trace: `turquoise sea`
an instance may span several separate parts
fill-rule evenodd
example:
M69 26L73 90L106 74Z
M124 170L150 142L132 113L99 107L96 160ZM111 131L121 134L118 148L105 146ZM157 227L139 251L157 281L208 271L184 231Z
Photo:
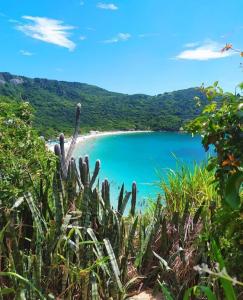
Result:
M96 160L101 159L101 171L99 177L101 181L106 178L110 181L111 187L112 204L116 206L118 191L124 181L127 192L131 190L132 181L136 181L138 188L138 199L142 202L148 198L154 198L159 190L158 183L161 177L165 178L169 169L175 169L179 160L192 167L194 162L199 163L206 159L206 155L202 146L200 137L196 137L192 138L190 134L182 133L161 132L151 133L140 133L117 135L99 137L87 140L83 143L78 144L74 154L75 158L88 154L91 166L93 168Z

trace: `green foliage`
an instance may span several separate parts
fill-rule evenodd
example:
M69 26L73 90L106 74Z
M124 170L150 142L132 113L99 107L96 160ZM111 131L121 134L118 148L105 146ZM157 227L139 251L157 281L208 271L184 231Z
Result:
M234 209L235 194L231 192L231 205L226 205L227 201L219 201L219 196L214 187L219 181L213 183L214 173L203 166L195 166L193 171L184 166L177 170L169 172L168 181L160 183L164 193L154 202L149 210L141 215L136 212L137 194L136 182L132 184L132 192L126 192L123 184L120 191L116 210L112 206L113 202L110 195L110 183L106 180L99 184L100 161L96 162L94 171L91 172L88 157L80 158L77 164L72 155L79 129L81 105L77 106L74 132L70 148L64 150L64 135L60 134L59 145L55 146L55 157L46 149L43 141L32 128L32 111L27 103L3 97L0 103L0 167L1 201L0 212L0 299L84 299L109 299L120 300L128 298L131 291L138 286L161 288L167 299L187 299L193 295L198 298L219 299L236 299L241 292L242 283L228 274L241 276L243 267L241 246L242 234L242 223L241 208ZM226 184L227 180L242 171L238 164L223 172L224 180L219 184ZM207 109L208 119L213 118L210 113L218 109L214 105ZM131 197L131 207L128 216L123 215ZM238 144L233 145L227 140L230 149L236 147L234 154L238 153ZM214 167L219 168L219 156L213 161ZM98 89L97 93L107 93ZM233 284L237 284L237 288L233 289ZM226 192L219 195L225 197ZM36 80L42 84L46 82ZM236 189L240 188L236 182Z
M195 164L192 170L185 164L179 163L175 170L170 170L167 174L166 180L161 181L160 185L164 192L164 196L166 205L168 211L171 215L175 212L178 212L181 217L185 211L191 209L189 210L195 211L203 204L209 207L209 206L214 203L210 203L213 201L218 203L218 197L215 191L215 187L212 183L214 179L214 175L212 171L208 171L205 165L200 166ZM190 203L190 207L187 207L189 203Z
M221 199L221 204L214 210L212 215L213 225L211 229L211 233L220 246L223 251L226 266L230 273L237 274L242 278L243 260L242 244L243 236L243 221L242 217L243 207L243 196L242 187L243 177L242 173L243 167L243 130L242 126L243 116L243 98L241 94L224 93L216 81L214 85L207 88L201 88L208 98L209 104L204 109L200 116L191 122L188 127L193 133L201 134L202 138L202 142L207 152L210 145L214 147L216 155L209 160L208 169L215 171L214 181ZM242 85L241 83L238 87L240 93Z
M219 279L224 290L224 292L226 299L231 300L236 300L237 298L235 294L234 288L231 281L226 278L223 277L225 276L219 276ZM222 272L224 269L225 274L227 275L225 267L225 264L220 250L215 241L214 240L211 242L212 252L213 256L218 263L219 265L219 272Z
M201 294L206 295L206 296L208 300L217 300L216 296L215 295L211 290L209 287L205 286L195 286L189 289L188 289L184 295L183 300L188 300L192 299L190 297L193 295L197 297L199 297L203 295Z
M165 298L165 300L174 300L174 299L171 294L168 288L163 283L159 282L159 284Z
M209 101L209 103L204 109L200 116L188 124L188 129L195 134L199 134L203 137L202 142L207 152L210 145L213 145L216 153L218 157L211 158L209 165L211 169L215 168L215 180L218 184L218 189L221 195L223 203L229 206L233 209L238 209L241 205L240 191L243 180L243 173L242 169L243 155L242 148L243 150L243 130L242 126L243 116L243 97L239 94L224 93L216 81L214 85L207 88L202 87L202 90L206 95Z
M220 248L224 255L224 259L227 269L231 274L235 274L239 278L243 278L243 253L242 249L243 233L243 221L242 214L241 210L233 210L230 208L224 207L220 207L213 212L213 225L211 230L211 234L219 244Z
M0 79L6 82L0 85L0 95L5 95L14 99L18 99L30 102L35 110L35 116L34 124L39 133L47 138L56 137L61 131L71 136L73 125L73 113L76 103L81 103L83 112L81 120L82 131L97 130L143 130L147 129L156 130L179 130L185 122L194 118L201 110L201 108L195 108L193 96L202 96L201 91L194 89L190 89L150 96L141 94L131 95L110 92L100 88L86 84L42 79L33 79L17 76L24 81L19 84L14 84L11 80L16 77L8 73L0 73Z
M66 155L63 146L64 135L60 135L60 145L55 146L56 158L48 151L31 127L29 108L28 104L3 104L7 120L11 117L15 125L19 122L14 132L16 137L21 136L23 129L29 135L28 139L33 142L32 146L39 145L38 152L34 149L28 152L34 156L21 158L27 153L22 153L23 149L16 149L12 144L11 137L12 127L3 127L2 133L5 137L5 148L18 151L18 165L21 172L24 168L31 177L31 181L27 176L22 178L20 190L18 181L9 183L9 192L17 186L18 192L13 196L9 193L5 195L6 200L0 207L1 224L0 239L0 297L8 297L5 299L41 299L56 298L73 299L79 295L83 300L98 297L118 299L123 299L128 296L130 287L140 278L128 276L128 266L134 260L135 246L133 240L137 235L138 217L136 213L136 184L133 182L132 191L124 194L120 191L121 210L111 208L110 185L106 179L102 184L101 194L97 180L101 162L97 161L92 175L89 169L89 157L80 158L78 169L72 156L72 152L76 141L80 116L80 106L77 107L75 131L71 145ZM35 167L34 155L43 157L43 163L49 157L56 166L48 169L48 177L45 168L41 169ZM124 218L123 213L132 193L132 199L131 218ZM11 173L12 169L5 168L1 176L8 177L7 171ZM30 160L33 165L26 170L26 164ZM5 160L1 155L1 164Z
M0 188L1 192L0 199L6 206L10 207L13 203L14 199L21 196L25 193L29 191L33 192L33 190L37 191L41 183L45 176L48 176L48 172L53 166L54 156L45 151L45 143L35 132L32 128L33 111L29 104L25 102L18 103L14 101L10 101L8 97L0 97L0 180ZM36 184L33 186L33 181Z
M182 164L175 172L169 171L169 180L161 183L164 193L161 198L158 198L156 203L152 203L151 207L144 213L138 224L138 244L136 248L137 254L136 259L134 263L140 273L146 277L143 284L153 287L156 291L159 287L154 283L158 281L163 283L161 287L165 296L169 299L182 299L184 292L193 285L203 283L203 277L199 276L193 267L202 261L206 262L208 253L207 244L208 234L211 228L211 221L212 213L211 202L215 201L214 205L218 205L217 200L218 196L211 184L213 177L213 173L206 170L205 166L194 166L193 171Z
M239 281L235 278L232 278L227 272L224 260L220 250L216 242L212 239L210 243L210 249L209 253L213 261L218 262L214 264L211 264L211 269L207 264L203 264L200 266L196 266L195 269L201 274L207 274L208 278L212 280L210 283L211 287L203 285L199 286L195 286L188 289L184 295L183 300L188 300L190 295L196 295L200 300L203 293L207 296L207 299L219 299L234 300L238 299L236 293L236 288L233 286L243 286L243 283ZM219 281L221 289L217 288L215 280Z
M79 160L78 169L72 156L72 152L77 134L80 114L79 106L72 145L66 154L63 146L64 136L60 135L60 145L55 146L56 159L43 147L38 148L41 153L35 153L49 159L57 166L48 170L48 176L44 176L46 169L36 169L34 163L31 170L33 180L29 182L27 177L23 177L23 188L20 193L13 198L10 210L1 210L2 230L0 236L2 242L0 247L1 257L2 274L18 274L0 278L3 294L8 292L12 295L14 289L16 297L24 296L33 299L41 295L45 297L63 297L68 300L81 293L82 299L97 298L97 294L105 298L122 299L129 294L129 289L138 281L144 280L139 277L129 275L131 266L139 276L147 275L145 282L150 282L159 274L164 278L167 271L160 273L160 268L153 267L158 258L154 257L153 250L166 258L173 256L168 262L173 265L178 257L183 257L182 253L174 248L184 234L182 230L188 230L188 223L198 211L192 212L188 218L178 219L177 228L179 235L174 234L174 243L168 243L171 238L170 227L177 218L175 212L172 216L162 209L160 196L150 214L136 215L136 183L132 184L132 192L124 193L124 186L121 187L117 210L111 209L110 186L106 179L102 184L101 193L96 183L101 163L97 161L92 175L89 169L89 162L88 157ZM29 138L40 141L31 127L30 116L23 121L22 126L27 127L29 131ZM129 198L132 198L129 217L123 216ZM29 105L16 103L16 108L21 109ZM25 161L20 160L19 165L20 171L25 165ZM19 125L16 129L16 137L23 129ZM188 244L183 240L181 244L183 248ZM196 229L199 218L193 224ZM34 158L25 157L27 161ZM18 119L15 113L12 118ZM3 132L8 132L8 126ZM13 231L13 225L18 229ZM162 238L157 239L162 232ZM41 183L38 178L43 178ZM15 187L14 181L11 188ZM158 246L156 240L160 241Z

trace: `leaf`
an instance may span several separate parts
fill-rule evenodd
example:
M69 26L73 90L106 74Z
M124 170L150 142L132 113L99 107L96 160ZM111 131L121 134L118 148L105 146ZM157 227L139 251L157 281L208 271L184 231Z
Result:
M137 281L137 280L147 278L144 276L138 276L131 278L125 285L124 287L126 291L127 290Z
M92 296L92 300L99 300L98 288L96 278L94 273L92 273L91 280L91 288Z
M95 234L92 228L88 228L87 231L87 232L90 236L94 243L95 243L96 253L97 258L102 260L106 256L104 256L102 248L98 240L97 239ZM108 268L106 264L102 265L101 266L105 273L106 272L110 277L110 273Z
M118 265L116 260L115 255L109 240L107 239L105 239L103 240L109 257L114 274L116 279L117 285L120 291L123 292L123 289L122 284L120 280L120 273Z
M208 300L217 300L216 296L214 294L209 287L205 286L195 286L193 287L188 289L185 293L183 297L183 300L190 300L193 295L197 296L198 290L202 292L202 293L206 295Z
M24 197L21 197L17 199L14 204L11 208L11 210L12 210L20 206L24 201L25 200Z
M0 234L0 242L2 248L3 242L4 234L6 230L9 225L10 221L8 221L8 223L1 229Z
M197 210L193 218L193 224L196 225L200 217L203 210L203 208L205 204L205 202L202 203L202 204Z
M165 284L158 281L160 286L162 290L162 292L165 298L165 300L174 300L170 292L166 286L165 285Z
M41 237L45 236L44 235L43 227L42 224L45 225L45 230L46 228L46 224L41 217L41 214L39 210L35 204L34 200L30 193L29 193L24 196L24 197L28 205L37 228L39 232Z
M171 269L168 264L166 260L165 260L156 253L153 251L153 253L159 260L164 267L165 267L166 271L170 271Z
M125 196L123 200L119 211L117 211L121 214L119 215L123 215L124 212L129 199L131 195L131 192L126 192Z
M225 200L228 205L233 209L235 209L239 208L240 204L240 199L239 192L241 185L243 181L243 172L238 172L234 174L227 180L225 192Z
M44 300L46 299L42 293L37 288L27 279L16 273L12 272L0 272L0 276L13 277L29 286L29 287L39 295L40 299Z
M232 283L228 280L224 278L220 278L220 281L224 290L224 291L226 298L224 299L229 300L237 300ZM219 264L220 270L221 272L224 268L225 270L225 264L221 253L219 248L214 240L211 243L213 254L215 259Z
M128 253L127 253L128 255L129 251L131 251L133 246L133 240L135 235L138 222L138 216L137 216L133 224L132 225L131 230L130 228L129 234L127 240L127 247Z
M15 291L15 289L13 288L0 288L0 295L3 296L1 295L6 295L12 293L16 292Z
M214 112L217 106L216 102L213 102L211 103L205 107L205 110L204 108L203 113L210 113Z
M137 256L135 260L135 266L140 268L142 263L143 259L147 252L149 243L152 237L152 235L154 227L154 220L152 220L152 221L148 226L146 232L146 236L144 240L142 242L141 249Z

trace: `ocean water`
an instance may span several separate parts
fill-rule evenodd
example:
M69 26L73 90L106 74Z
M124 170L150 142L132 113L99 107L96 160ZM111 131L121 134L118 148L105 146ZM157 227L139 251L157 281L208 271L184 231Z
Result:
M140 133L117 135L99 137L91 139L77 145L73 157L78 158L87 154L89 156L91 168L93 168L96 160L101 159L101 169L99 178L102 182L106 177L109 181L111 186L111 193L112 203L116 208L119 189L124 182L126 191L131 191L132 182L136 181L138 189L138 198L140 205L148 199L154 199L160 190L158 184L161 178L165 178L169 169L176 169L178 162L183 162L192 167L195 162L199 163L206 160L206 154L201 144L201 137L196 137L192 138L190 134L182 133L161 132L151 133Z

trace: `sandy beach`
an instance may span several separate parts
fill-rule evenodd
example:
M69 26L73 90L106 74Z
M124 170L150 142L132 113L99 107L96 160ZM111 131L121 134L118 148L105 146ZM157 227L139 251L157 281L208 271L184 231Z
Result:
M101 137L115 135L131 134L146 133L152 132L153 131L145 130L143 131L141 130L137 131L106 131L102 132L98 131L91 131L90 133L83 135L78 136L76 143L76 145L80 143L84 143L88 140L95 139ZM72 138L71 139L70 137L65 139L65 150L69 148ZM47 143L47 146L49 150L54 151L54 143Z

